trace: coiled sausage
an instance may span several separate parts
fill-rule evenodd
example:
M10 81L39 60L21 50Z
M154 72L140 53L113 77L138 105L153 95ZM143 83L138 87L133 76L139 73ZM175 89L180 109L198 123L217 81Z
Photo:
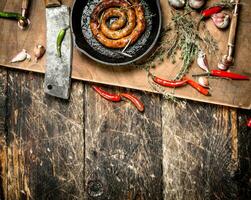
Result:
M130 0L130 4L127 0L104 0L98 4L94 9L91 15L90 26L92 32L95 38L101 43L105 46L109 48L122 48L126 46L130 41L130 45L134 44L137 40L142 34L145 30L146 25L143 6L139 2L139 0ZM109 26L107 24L107 20L112 17L117 17L118 19Z

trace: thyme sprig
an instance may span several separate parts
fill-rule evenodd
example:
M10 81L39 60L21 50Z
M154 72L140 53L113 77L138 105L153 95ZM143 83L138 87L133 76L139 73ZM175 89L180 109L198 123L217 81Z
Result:
M172 101L176 101L176 98L174 98L174 91L169 93L162 87L156 84L149 78L151 73L151 69L160 64L166 59L171 59L172 63L176 63L177 55L181 55L180 58L183 62L183 63L179 71L173 79L175 80L179 80L187 74L196 57L199 50L202 50L211 54L215 54L218 50L218 45L211 34L207 29L203 21L203 28L200 32L197 28L198 20L200 20L199 16L196 18L190 8L186 7L184 11L179 11L171 12L172 16L172 22L166 26L166 27L162 32L158 46L154 53L148 58L146 62L140 65L136 66L143 69L148 73L148 81L151 87L156 91L163 94L166 99L171 99Z
M181 13L174 13L172 19L172 20L174 24L174 29L177 30L177 35L178 33L179 37L177 44L177 49L181 51L181 58L183 61L183 65L180 70L178 74L176 75L175 80L178 80L182 78L188 71L199 49L200 49L198 39L196 38L200 38L199 33L196 28L196 24L197 24L192 18L190 14L190 12L185 12L185 14Z
M214 6L223 6L224 8L233 9L235 5L235 2L234 2L230 0L222 0L222 1L215 3Z

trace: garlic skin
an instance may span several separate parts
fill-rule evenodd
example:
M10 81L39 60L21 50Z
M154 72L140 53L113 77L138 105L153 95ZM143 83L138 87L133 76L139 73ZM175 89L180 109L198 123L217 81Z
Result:
M222 63L218 63L218 67L219 69L224 71L228 69L228 66L227 66Z
M11 63L21 62L25 60L27 57L27 51L24 49L14 57L11 61Z
M206 55L203 51L199 51L197 59L197 63L200 68L207 72L209 72L209 68L208 61Z
M209 88L209 83L208 78L204 77L199 77L198 82L202 87Z
M230 22L230 16L228 14L224 13L217 13L215 14L211 16L213 17L211 17L216 27L220 29L225 29L229 26Z
M173 7L177 9L180 9L184 7L186 2L184 1L186 0L168 0L169 4Z
M207 0L189 0L189 2L188 3L191 8L195 9L199 9L205 4Z
M45 53L46 50L44 46L39 44L35 46L34 49L35 60L37 63L38 59L42 58Z

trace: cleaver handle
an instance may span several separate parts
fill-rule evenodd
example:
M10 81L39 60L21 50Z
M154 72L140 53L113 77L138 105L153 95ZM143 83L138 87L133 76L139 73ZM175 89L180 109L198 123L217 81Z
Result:
M57 7L61 6L61 0L44 0L45 6L47 8L53 7Z

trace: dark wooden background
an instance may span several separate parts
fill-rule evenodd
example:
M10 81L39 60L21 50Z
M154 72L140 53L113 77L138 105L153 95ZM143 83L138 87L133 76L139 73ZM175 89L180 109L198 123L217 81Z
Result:
M224 107L188 101L181 101L177 104L167 101L160 96L142 92L130 91L139 96L146 106L145 114L140 114L130 103L110 103L100 97L91 89L89 84L81 82L73 82L70 102L43 95L43 76L35 74L0 68L0 200L35 199L112 199L116 200L193 199L246 199L251 198L251 131L245 126L247 118L251 117L251 112ZM105 88L113 92L127 90L119 88Z

